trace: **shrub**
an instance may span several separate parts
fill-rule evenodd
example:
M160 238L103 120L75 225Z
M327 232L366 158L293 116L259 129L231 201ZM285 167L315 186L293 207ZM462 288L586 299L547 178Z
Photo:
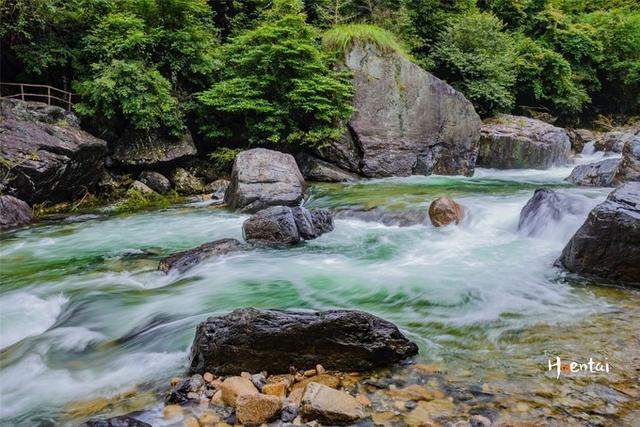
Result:
M512 91L515 80L514 61L514 43L512 37L502 31L502 23L493 15L486 13L469 13L455 20L445 29L431 56L437 75L446 80L473 102L479 113L484 116L511 110L514 104L514 98Z
M299 1L277 0L263 24L234 38L220 52L221 67L220 80L198 96L202 112L206 117L202 128L206 135L217 142L289 144L320 146L340 137L342 131L336 126L340 122L349 118L353 110L349 103L353 90L345 75L335 72L329 65L327 57L318 47L316 30L307 24Z
M328 50L343 53L349 50L355 41L362 44L371 43L384 52L393 52L408 56L405 50L398 42L393 34L388 31L374 25L364 24L345 24L338 25L328 30L323 34L322 41L323 47Z

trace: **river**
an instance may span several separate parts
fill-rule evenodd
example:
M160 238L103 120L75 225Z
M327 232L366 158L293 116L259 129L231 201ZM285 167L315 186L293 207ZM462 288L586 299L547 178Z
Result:
M462 224L438 229L431 226L398 227L338 218L334 231L292 249L262 249L209 260L184 273L165 275L156 270L160 256L224 237L241 238L241 225L245 217L202 202L170 209L116 216L101 213L71 217L0 235L0 400L0 422L9 425L73 424L92 415L112 415L143 409L142 418L158 425L161 395L171 377L184 373L195 325L211 314L222 314L239 307L327 309L334 308L362 309L394 322L421 347L418 361L442 365L450 386L471 390L486 384L506 411L513 403L515 413L536 420L556 413L625 423L640 413L630 394L618 390L636 378L640 360L640 293L578 280L553 267L553 262L592 207L604 200L610 189L578 188L562 182L572 167L561 167L542 171L477 169L475 177L415 177L369 180L351 184L319 184L310 188L309 207L345 207L426 208L435 196L450 195L470 212ZM531 238L517 229L520 211L535 189L542 186L573 194L581 200L578 214L566 214L560 222L546 224L542 234ZM610 374L587 374L558 380L547 369L547 360L557 355L570 360L606 359L612 365Z

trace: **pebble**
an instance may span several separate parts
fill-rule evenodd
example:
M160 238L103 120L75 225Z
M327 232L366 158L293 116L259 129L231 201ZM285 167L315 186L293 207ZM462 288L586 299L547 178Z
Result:
M212 411L205 411L199 418L199 423L204 427L210 427L220 422L220 417Z
M245 377L233 376L224 380L221 387L222 393L222 401L228 405L234 407L236 406L236 402L239 397L245 395L256 394L260 393L258 391L251 381Z
M258 390L261 390L266 383L266 378L264 374L260 373L258 374L251 375L250 379L254 385Z
M241 372L240 376L247 379L251 380L251 374L248 372Z
M279 397L261 394L248 394L238 397L236 404L236 413L237 421L244 425L254 426L263 424L275 418L280 413L282 406L282 401Z
M212 397L211 402L213 405L217 405L218 406L223 405L222 395L222 391L221 390L217 390Z
M312 382L307 385L302 399L301 412L302 416L305 421L317 421L323 424L331 425L351 423L365 417L364 407L353 397L346 393L315 382Z
M175 377L171 379L170 382L171 387L175 387L176 386L182 382L182 378L176 377Z
M281 398L285 398L287 389L285 383L272 383L270 384L265 384L262 388L262 392L263 394L276 396Z
M200 427L200 424L196 418L192 416L188 416L184 421L183 423L183 427Z
M369 406L371 405L371 401L366 395L366 394L361 393L356 396L356 400L361 404L364 406Z
M190 378L189 385L189 390L192 392L197 392L204 385L205 381L202 375L196 374Z
M205 389L205 396L208 398L212 398L215 392L211 389L207 389L206 391Z
M184 417L183 416L183 408L179 405L171 404L173 405L168 405L164 407L163 412L163 417L168 420L173 420Z
M471 426L474 427L490 427L492 424L491 420L487 417L482 415L473 415L471 419Z
M204 381L208 382L206 383L210 383L214 380L214 376L212 373L208 372L206 372L203 376Z
M311 377L317 375L317 373L316 369L305 370L304 375L306 377Z
M316 371L318 375L320 375L326 372L325 368L320 364L317 364L316 367Z
M289 404L283 407L280 418L282 422L286 423L290 423L294 421L298 416L299 413L298 406L297 406Z

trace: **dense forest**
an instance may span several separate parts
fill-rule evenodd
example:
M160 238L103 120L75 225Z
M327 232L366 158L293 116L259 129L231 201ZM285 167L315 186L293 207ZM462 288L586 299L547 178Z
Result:
M337 124L352 115L350 77L334 66L342 50L355 39L369 41L385 49L396 50L460 90L485 118L501 111L538 116L564 123L587 122L599 116L625 119L638 113L640 106L640 5L635 0L308 0L23 0L10 0L2 3L2 81L45 83L77 92L76 112L84 118L85 125L108 140L126 132L178 134L189 128L199 142L224 157L226 151L220 147L244 147L260 143L318 146L339 135Z

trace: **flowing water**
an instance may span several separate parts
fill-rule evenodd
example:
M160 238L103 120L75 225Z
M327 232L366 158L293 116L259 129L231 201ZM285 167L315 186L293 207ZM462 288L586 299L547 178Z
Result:
M184 373L195 325L210 314L222 314L238 307L325 309L344 308L366 310L396 323L421 347L418 361L440 364L446 370L445 382L460 389L490 388L494 397L507 396L497 408L507 411L512 403L524 418L548 415L602 417L625 423L639 413L627 383L637 381L640 364L640 294L635 291L578 282L552 266L554 261L591 208L603 200L611 189L575 188L563 182L571 167L538 171L498 171L478 169L474 177L416 177L383 179L351 184L322 184L310 189L309 207L344 207L427 208L433 197L449 195L468 208L469 215L461 225L438 229L422 225L402 228L355 220L337 220L334 232L291 249L262 249L208 260L182 274L163 274L155 269L160 256L224 237L241 238L241 224L246 217L202 204L121 216L98 215L75 217L1 235L0 310L0 423L9 425L72 424L92 415L114 415L145 408L142 418L158 425L158 409L169 378ZM536 188L543 186L574 195L579 202L579 212L568 213L558 222L548 222L539 236L531 237L517 231L519 212ZM557 355L570 360L607 359L612 368L610 374L587 374L557 379L547 371L547 360Z

